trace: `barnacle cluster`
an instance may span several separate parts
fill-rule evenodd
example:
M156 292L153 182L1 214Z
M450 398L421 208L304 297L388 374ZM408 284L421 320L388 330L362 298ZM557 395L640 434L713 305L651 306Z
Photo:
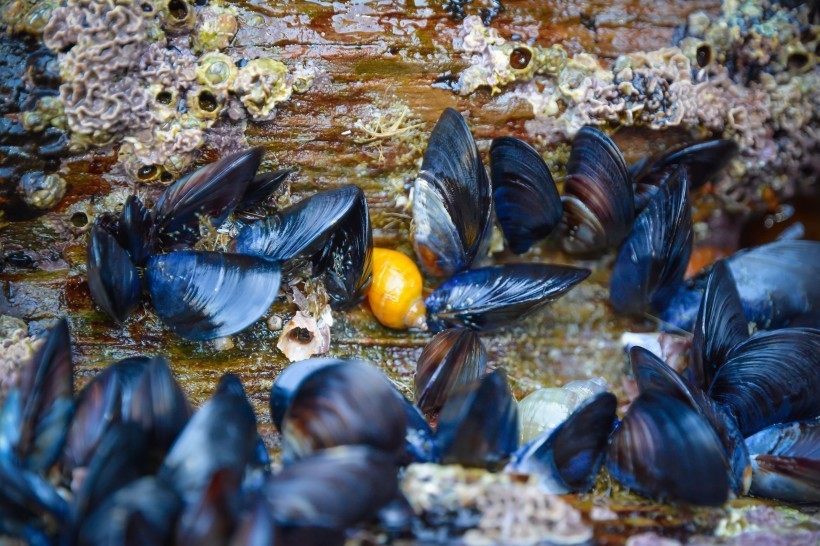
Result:
M406 470L401 482L401 488L414 510L423 520L435 525L463 525L471 528L462 539L464 544L507 544L530 545L548 543L585 544L592 538L592 529L583 522L579 512L556 495L546 495L535 480L504 474L493 474L480 469L472 469L456 465L412 464Z
M593 55L582 53L563 59L555 52L547 69L540 64L538 52L545 50L501 38L495 30L485 28L477 17L469 17L463 22L462 44L454 44L468 55L472 64L460 76L458 91L466 95L485 85L495 92L515 81L526 82L512 91L531 103L535 118L528 123L528 129L553 141L571 138L583 125L642 126L658 131L678 126L690 130L695 138L718 135L737 141L741 152L729 173L718 184L719 193L737 202L754 205L760 201L764 188L771 188L780 198L792 196L800 183L812 182L819 171L815 159L820 141L817 116L820 111L820 72L815 61L820 27L810 24L806 5L791 9L775 2L725 1L722 16L716 19L699 12L690 16L684 37L677 46L623 55L606 67ZM533 52L535 68L513 71L513 52L523 48Z
M145 182L170 182L185 170L208 139L208 130L222 117L238 120L248 114L256 121L271 118L275 105L310 87L313 71L303 66L291 74L283 63L269 58L252 59L239 68L237 60L219 52L230 44L239 27L234 9L217 0L201 7L188 0L70 0L66 2L19 0L3 8L2 20L11 30L41 35L46 46L59 54L60 93L58 101L52 99L27 120L35 128L65 125L70 131L72 149L79 150L94 146L121 144L118 154L127 174Z

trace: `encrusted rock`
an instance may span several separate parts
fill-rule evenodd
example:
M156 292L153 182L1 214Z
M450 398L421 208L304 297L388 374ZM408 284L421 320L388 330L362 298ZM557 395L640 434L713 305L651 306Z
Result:
M269 58L259 58L251 61L241 68L232 85L232 90L239 98L254 120L260 120L269 119L275 106L279 103L288 99L293 91L292 85L288 85L287 78L287 68L283 63Z

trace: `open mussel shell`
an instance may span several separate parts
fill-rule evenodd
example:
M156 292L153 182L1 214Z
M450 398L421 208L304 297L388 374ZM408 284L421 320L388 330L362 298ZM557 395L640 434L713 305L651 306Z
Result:
M116 235L120 246L128 252L134 265L142 267L154 252L156 241L156 227L153 212L144 206L141 200L136 195L130 195L127 199L120 214Z
M142 289L138 271L128 252L121 247L117 239L96 223L91 230L87 251L87 272L89 289L93 300L111 317L119 323L123 322L141 303Z
M638 211L643 209L670 172L681 166L686 169L692 190L698 189L711 179L715 174L721 170L734 158L738 151L738 146L734 141L723 139L715 139L677 147L673 148L655 156L643 159L630 167L629 171L634 183L635 207Z
M681 502L696 505L718 506L727 501L730 485L722 447L716 434L708 422L685 403L674 397L658 392L648 392L642 394L634 401L610 440L607 459L607 467L611 475L622 485L641 494L663 501Z
M329 233L329 238L319 255L314 258L314 273L321 276L333 307L337 309L346 309L362 301L371 282L372 272L373 239L368 206L363 191L354 186L355 201L352 207L340 220L338 226Z
M406 412L393 387L377 369L361 361L349 361L341 364L321 367L306 377L300 384L290 403L282 421L283 453L285 459L290 461L303 458L321 449L344 445L366 445L397 456L404 445L407 422Z
M440 411L436 436L442 464L459 464L467 466L495 469L500 467L518 447L518 421L517 408L503 369L498 369L453 394Z
M491 175L496 216L503 231L510 250L518 255L524 253L534 244L548 236L558 224L563 212L562 204L555 183L547 166L540 154L524 141L511 137L501 137L493 140L490 151Z
M231 250L238 253L264 256L275 261L288 262L299 258L308 259L318 253L324 247L331 232L338 227L343 218L355 207L362 191L354 185L348 185L317 193L258 222L253 223L240 230Z
M309 260L313 260L313 274L322 276L329 294L334 302L341 307L359 302L371 278L372 232L367 205L363 191L352 184L338 188L318 193L261 221L249 225L241 230L232 248L234 252L263 256L284 263L287 270L300 266Z
M68 327L65 319L60 319L46 332L44 341L21 371L17 383L8 393L0 411L0 464L6 463L43 474L57 459L64 442L74 407L73 396L73 368Z
M421 266L428 273L434 276L450 276L470 267L480 256L482 248L491 228L492 194L490 182L470 130L462 116L454 109L448 108L443 111L430 136L420 172L414 183L413 194L413 244Z
M641 317L648 312L661 312L680 288L691 255L693 238L692 222L685 171L679 168L661 188L636 220L631 231L619 250L612 269L610 284L610 302L618 314Z
M649 351L641 347L633 347L628 354L635 379L640 393L655 393L676 398L687 405L709 423L717 435L724 452L724 462L731 481L732 490L739 494L748 492L750 465L748 451L742 434L734 417L721 406L708 397L700 389L693 387L678 373Z
M237 211L250 211L261 206L276 192L287 177L291 173L291 169L282 169L280 170L257 174L248 185L240 203L236 207Z
M531 263L527 264L508 264L465 271L448 280L436 289L425 301L428 314L428 326L434 333L450 326L460 326L479 331L485 331L508 325L531 314L564 294L589 275L589 270L567 266Z
M740 250L724 260L731 270L747 320L756 324L758 330L770 330L791 326L803 326L820 327L820 283L815 282L820 276L820 242L816 241L783 239L756 247ZM684 330L692 330L707 281L706 272L682 286L660 314L664 321Z
M177 438L159 470L158 477L171 486L190 504L196 502L207 488L214 473L225 468L240 476L254 457L258 436L254 412L245 395L228 388L217 392L193 415Z
M427 413L439 410L453 392L479 379L486 369L486 349L476 333L462 328L451 328L438 333L423 350L418 360L415 378L415 396L416 404L422 412Z
M820 330L805 328L791 328L757 333L733 350L728 361L718 370L708 394L718 402L728 407L735 417L744 436L748 436L766 427L779 423L813 418L820 415L820 372Z
M746 439L746 444L751 454L753 474L750 494L757 496L782 500L790 502L820 502L820 417L813 420L781 424L766 428Z
M610 393L601 393L590 399L574 412L562 423L552 431L543 434L518 450L506 468L508 472L534 474L538 476L542 487L549 493L562 494L571 492L588 491L593 485L604 458L607 441L615 423L617 399Z
M599 129L586 125L576 134L567 166L567 175L564 185L563 207L564 211L561 221L563 234L562 246L565 251L572 254L591 255L616 247L627 235L634 219L633 188L623 155L609 136Z
M180 509L180 502L174 491L154 477L144 477L132 482L115 492L101 503L98 508L82 522L78 533L77 544L84 546L136 546L140 544L167 544L172 535L177 515Z
M168 254L153 256L149 261L146 271L147 285L155 311L162 321L172 327L177 334L188 339L205 340L234 334L248 327L265 314L277 296L281 277L279 265L275 262L255 256L210 252L181 251Z
M364 446L343 446L319 451L307 458L288 465L268 482L264 492L275 519L280 525L299 528L310 527L331 529L341 531L362 522L375 515L378 510L392 500L398 494L397 471L394 457L379 450Z
M726 361L731 350L749 337L748 325L731 271L724 261L719 261L712 267L696 321L692 344L690 370L693 381L702 389L707 389L720 366Z
M263 148L256 147L233 154L201 168L170 186L162 195L156 204L156 217L158 233L161 243L167 246L189 246L199 239L199 227L200 217L208 217L214 227L220 226L241 201L261 162L264 152Z

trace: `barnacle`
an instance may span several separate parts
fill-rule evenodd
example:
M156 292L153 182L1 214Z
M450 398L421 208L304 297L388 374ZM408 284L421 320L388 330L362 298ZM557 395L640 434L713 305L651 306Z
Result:
M54 173L48 174L40 172L29 172L22 176L18 188L24 202L30 207L35 209L46 210L55 206L62 198L65 194L66 190L66 182L62 177Z
M259 58L251 61L241 68L232 85L232 90L240 99L242 103L254 119L263 120L269 117L277 104L288 99L294 89L287 83L287 69L283 63L269 58Z
M214 122L221 114L225 109L228 97L227 91L223 90L214 89L204 86L197 86L190 90L187 97L187 105L190 114L208 125Z
M202 9L197 16L196 25L193 36L193 51L201 52L213 50L222 50L228 46L236 34L238 27L236 16L230 8L218 5L209 5Z
M196 21L196 13L192 3L187 0L159 0L157 10L162 20L162 24L168 34L181 34L189 32L193 29Z
M209 52L199 58L196 69L196 74L197 80L200 84L214 89L225 90L229 89L233 83L238 73L238 69L232 59L223 53L217 52Z
M35 350L43 342L28 336L28 327L25 322L12 316L0 315L0 396L4 396L8 390L15 382L23 365L31 358Z

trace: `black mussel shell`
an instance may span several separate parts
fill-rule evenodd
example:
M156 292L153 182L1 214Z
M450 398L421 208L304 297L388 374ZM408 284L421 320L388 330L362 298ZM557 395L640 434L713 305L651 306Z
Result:
M254 457L258 436L254 412L245 395L227 388L214 394L190 419L174 443L158 473L158 477L168 484L185 499L186 504L197 502L210 483L215 472L226 468L240 476Z
M610 301L616 312L623 315L642 316L647 312L660 312L679 289L692 251L693 234L691 213L685 172L679 168L660 189L636 220L629 235L620 248L613 266L610 284Z
M283 169L275 171L262 173L255 176L248 186L237 208L238 211L249 211L261 206L276 192L287 177L291 173L291 169Z
M293 397L282 421L283 455L287 461L303 458L321 449L345 445L367 445L397 456L404 445L407 422L406 412L393 387L377 369L361 361L350 361L342 364L323 367L313 372L302 381Z
M74 407L73 398L73 368L68 327L65 319L60 319L46 332L44 342L24 367L16 385L8 393L0 411L0 461L39 473L45 473L57 459L64 443Z
M316 371L320 369L332 366L347 366L347 361L331 358L311 358L291 364L277 376L271 389L270 402L270 408L272 421L281 432L282 422L292 399L305 379ZM436 448L432 430L424 417L415 406L394 387L393 392L401 402L404 408L407 421L404 452L399 458L400 464L408 464L412 462L430 462L437 459Z
M610 474L622 485L639 493L656 499L697 505L718 506L727 501L730 485L722 447L716 434L708 422L685 403L674 397L659 392L648 392L641 395L634 401L610 440L607 463Z
M96 223L92 228L87 249L87 272L89 289L93 300L113 319L121 324L141 303L142 289L138 271L127 251L121 247L117 240Z
M177 524L175 535L177 544L183 544L193 546L218 546L226 544L233 532L239 508L239 494L241 475L230 468L216 470L212 475L209 482L201 497L195 502L184 507Z
M471 270L459 274L439 286L426 300L428 326L434 333L450 326L461 326L479 331L484 331L509 325L516 320L526 317L564 294L590 274L589 270L567 266L531 263L527 264L508 264Z
M692 386L674 370L649 351L641 347L634 347L630 350L629 358L640 393L652 392L674 397L688 405L710 424L720 440L725 456L724 461L731 480L732 489L740 495L748 490L748 482L750 467L749 456L744 440L735 418L722 407L706 396L704 392Z
M270 546L280 544L276 540L277 528L276 523L265 499L261 497L256 497L240 516L234 533L228 545L233 546Z
M357 304L363 299L370 284L372 276L372 262L373 240L368 206L363 192L356 187L357 198L355 205L341 220L337 228L330 233L328 241L319 255L314 258L314 273L321 275L332 305L335 309L345 309Z
M617 399L610 393L602 393L597 395L575 411L562 423L552 431L543 434L518 450L506 470L512 472L538 475L541 484L549 493L558 494L588 491L593 485L604 458L607 441L615 423Z
M138 197L134 195L129 195L120 214L117 232L117 239L121 247L128 252L133 263L137 266L143 266L148 259L154 252L156 241L156 226L152 211L146 208Z
M320 192L309 197L258 222L253 223L240 230L231 250L238 253L264 256L275 261L288 262L299 258L308 259L319 253L326 244L330 233L336 229L347 215L356 207L362 191L354 185L347 185L339 188Z
M750 492L752 495L792 502L820 502L820 417L813 420L781 424L766 428L748 438L746 444L752 456L753 479Z
M760 332L738 346L730 353L728 361L718 370L708 394L718 402L727 406L734 415L744 436L748 436L768 426L783 422L815 418L820 414L820 353L820 330L805 328L791 328L768 332Z
M492 469L500 467L518 447L518 418L517 405L512 395L503 369L498 369L453 394L441 410L438 421L437 440L442 464L460 464L464 466L482 467Z
M729 352L737 345L749 338L748 325L731 271L724 261L719 261L713 267L710 274L695 324L691 355L690 374L695 384L706 390L711 383L717 370L727 360Z
M333 358L310 358L289 365L277 376L271 388L270 401L270 410L272 421L281 433L282 427L282 421L293 397L304 380L315 371L333 365L343 365L345 361Z
M587 255L596 254L618 245L628 233L635 217L632 182L622 154L612 139L601 130L591 126L585 126L576 134L567 166L567 175L564 185L562 228L564 235L561 244L567 253Z
M738 151L737 144L733 141L725 139L715 139L676 147L650 158L646 158L631 166L629 170L634 182L635 206L637 210L642 210L663 182L666 176L680 165L686 169L690 183L690 189L695 190L702 186L727 165L734 158Z
M319 451L307 458L288 465L270 480L264 491L275 519L279 525L297 527L314 527L332 529L340 531L355 525L375 515L378 510L392 500L398 492L397 473L394 457L379 450L364 446L343 446Z
M146 369L135 386L126 415L128 421L138 424L144 432L151 455L162 459L186 424L192 412L184 392L173 376L168 364L163 357L157 356L148 363Z
M180 336L195 340L205 340L231 335L247 328L266 313L278 294L281 275L279 264L256 256L210 252L180 251L167 254L154 256L149 261L146 272L148 288L156 314Z
M270 470L270 458L263 440L257 431L254 453L249 462L249 467L245 477L250 481L257 482L257 478L264 479L264 474ZM221 377L216 389L214 395L229 394L243 398L250 403L245 390L238 376L232 373L226 373ZM243 487L249 484L245 483Z
M490 162L495 212L511 251L517 254L525 253L532 245L548 236L558 224L563 213L561 199L549 169L540 154L524 141L511 137L501 137L493 140L490 151Z
M214 227L220 226L241 201L261 162L264 152L263 148L257 147L235 153L201 168L170 186L162 195L156 205L156 215L158 234L161 244L189 246L199 239L199 227L200 217L208 217Z
M786 239L739 251L725 259L734 278L746 318L757 325L758 330L770 330L791 326L803 326L820 327L820 283L815 282L820 275L820 242L815 241ZM702 273L684 285L661 313L661 319L684 330L692 330L707 280L706 274Z
M414 183L413 196L413 216L414 220L413 243L420 264L425 271L434 276L450 276L470 267L480 256L482 248L491 228L492 194L490 182L470 130L462 116L454 109L448 108L443 111L429 139L421 170Z
M98 508L81 523L77 543L81 546L141 546L151 544L167 544L172 535L177 515L180 509L180 501L173 491L154 477L143 477L125 486L103 501Z
M417 362L415 381L415 396L416 404L423 413L430 413L440 409L452 393L480 378L486 369L486 349L475 332L461 328L451 328L438 333L423 350Z

